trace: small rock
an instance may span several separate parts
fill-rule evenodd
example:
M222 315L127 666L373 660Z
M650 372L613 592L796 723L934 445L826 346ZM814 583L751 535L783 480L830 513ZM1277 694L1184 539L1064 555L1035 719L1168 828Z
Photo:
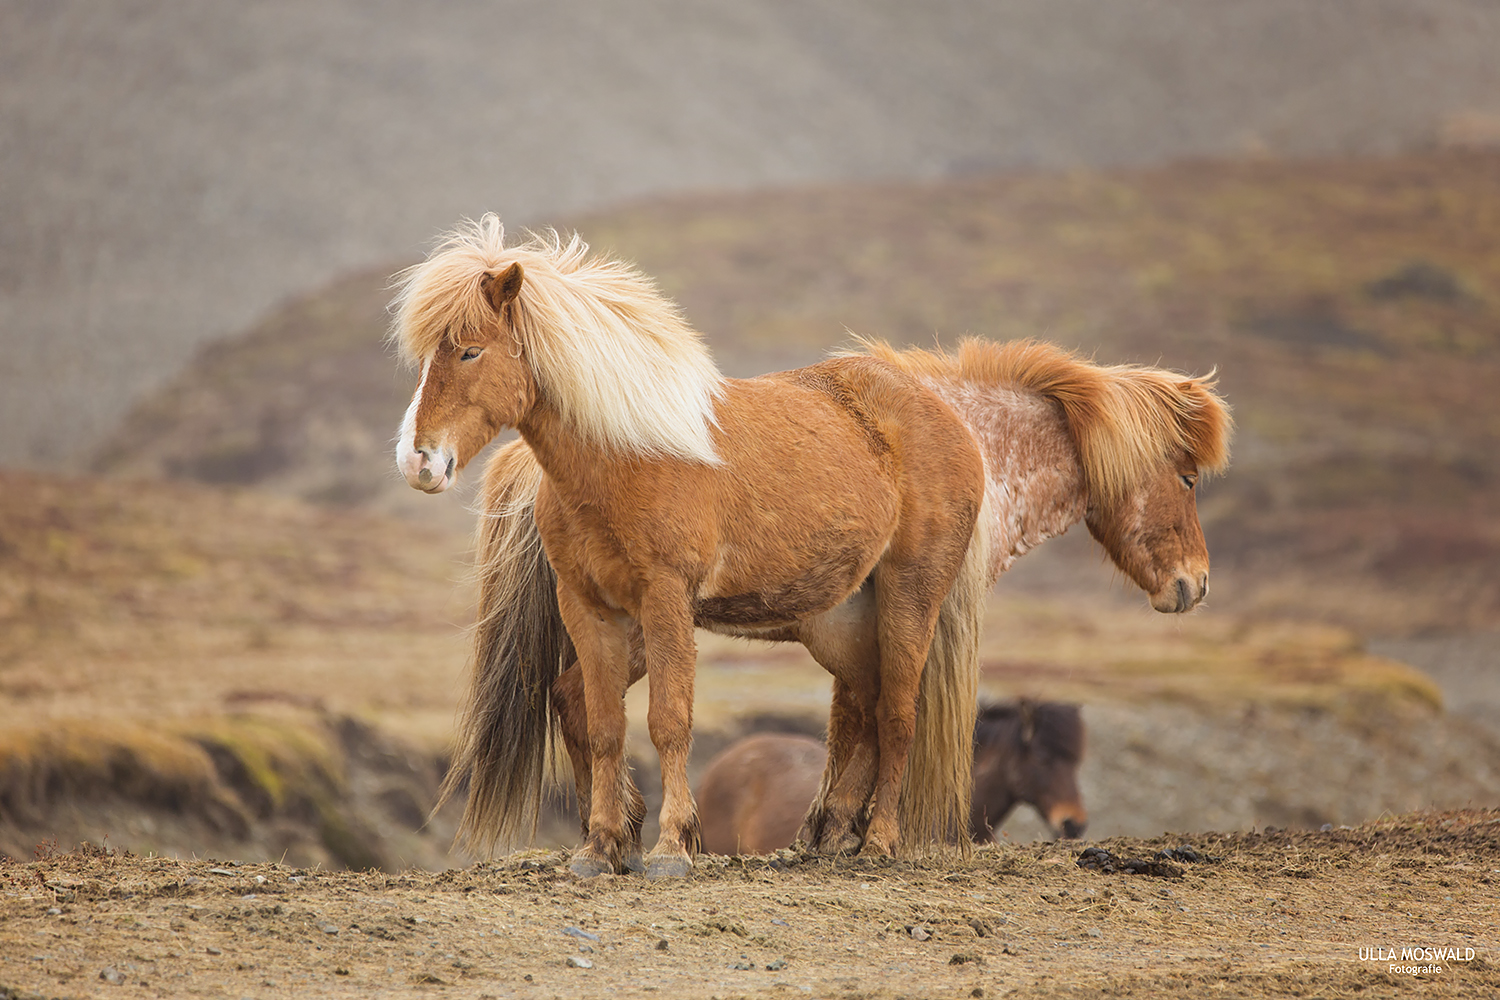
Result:
M981 962L979 956L973 953L955 953L949 960L949 965L961 965Z
M318 929L324 933L330 935L336 935L340 933L340 928L334 924L325 922L318 925Z
M262 875L255 875L254 880L258 885L266 883L266 878Z
M930 930L921 926L913 926L908 928L909 935L914 939L918 941L926 941L930 939L932 935Z
M599 935L593 934L575 926L567 926L561 929L561 933L573 937L594 942L598 942L600 939Z
M214 955L222 955L222 949L215 946L207 946L205 950L207 954Z
M98 978L113 985L122 985L126 978L124 974L112 966L108 966L100 971Z
M766 971L772 971L772 972L784 970L788 964L784 959L778 959L766 965Z
M740 961L729 966L730 970L743 971L749 971L754 969L754 965L747 961Z
M569 955L566 960L566 965L570 967L588 969L593 967L592 961L582 956Z
M53 915L51 916L61 915L62 912L60 908L52 907L46 911L47 915Z
M659 939L655 946L655 950L662 951L667 951L669 947L668 939L664 939Z
M223 868L212 868L208 870L210 874L225 876L232 876L236 874L234 872Z
M1092 938L1102 938L1103 935L1101 930L1095 926L1087 929L1087 935Z

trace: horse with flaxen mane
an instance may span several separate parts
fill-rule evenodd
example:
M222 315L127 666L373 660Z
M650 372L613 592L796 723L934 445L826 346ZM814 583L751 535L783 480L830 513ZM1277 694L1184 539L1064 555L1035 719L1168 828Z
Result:
M974 731L973 786L969 838L978 843L992 841L995 829L1019 803L1028 803L1042 816L1055 837L1081 837L1088 819L1076 781L1084 747L1084 729L1078 705L1024 699L981 707ZM735 742L708 762L695 793L702 817L703 850L719 854L765 854L793 845L826 766L827 750L821 741L798 733L761 732Z
M699 822L685 772L691 732L695 626L733 635L802 643L834 677L827 769L802 831L814 851L890 854L899 846L945 841L967 824L980 612L990 583L1018 552L1081 517L1160 610L1187 611L1206 591L1207 558L1193 505L1193 482L1227 458L1228 413L1204 381L1137 369L1100 369L1038 344L1019 348L1034 363L1017 383L998 370L971 374L938 355L894 352L877 345L803 369L745 380L721 377L696 334L642 274L555 235L508 248L496 217L455 230L425 261L400 275L393 338L422 374L400 434L396 461L412 487L438 493L501 428L517 427L522 439L500 450L487 469L477 555L481 586L472 687L444 796L469 785L460 839L481 852L535 819L551 737L559 734L572 762L585 838L571 864L578 875L644 869L649 876L686 875L699 845ZM650 677L649 731L662 763L661 837L647 859L639 853L643 803L624 765L624 690L645 675ZM1028 381L1047 358L1056 369L1037 386ZM1015 408L1013 420L988 411Z

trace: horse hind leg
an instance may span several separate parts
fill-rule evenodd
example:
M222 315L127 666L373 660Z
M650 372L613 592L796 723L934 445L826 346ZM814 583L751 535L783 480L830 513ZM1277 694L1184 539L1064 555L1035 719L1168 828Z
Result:
M878 755L875 709L880 689L875 582L869 580L839 607L800 626L796 635L816 661L831 673L834 679L828 727L828 757L819 791L806 816L798 838L811 850L825 854L854 853L861 845L868 820L868 805L875 783Z
M928 561L908 560L877 567L877 628L880 651L879 690L875 711L879 756L869 824L861 853L877 856L893 856L902 836L900 813L904 779L916 737L918 702L923 674L945 593L932 586L933 579L953 579ZM963 747L963 779L968 782L971 758L971 739ZM922 789L924 795L941 797L949 789Z
M869 819L868 803L874 786L878 761L874 707L874 690L861 692L835 677L828 729L828 759L818 795L810 806L797 837L807 848L819 854L852 854L860 849Z

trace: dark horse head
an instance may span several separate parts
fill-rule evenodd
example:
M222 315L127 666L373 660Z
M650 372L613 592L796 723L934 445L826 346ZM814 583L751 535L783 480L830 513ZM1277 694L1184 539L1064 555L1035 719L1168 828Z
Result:
M1056 837L1075 838L1083 834L1088 818L1077 786L1077 772L1085 746L1084 727L1078 705L1021 700L982 707L976 722L974 740L973 791L970 830L971 838L979 843L992 839L995 829L1018 803L1029 803L1042 816Z

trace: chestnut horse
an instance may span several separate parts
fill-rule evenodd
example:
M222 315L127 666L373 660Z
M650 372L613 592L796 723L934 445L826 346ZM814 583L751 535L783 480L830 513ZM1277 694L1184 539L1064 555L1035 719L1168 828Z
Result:
M528 451L504 450L489 481L481 560L499 559L506 576L485 581L476 678L450 791L466 777L471 792L460 834L471 846L487 847L534 811L554 704L573 764L588 835L570 865L581 877L642 867L649 877L686 875L699 845L699 822L685 772L691 737L696 626L735 635L801 641L840 682L835 724L848 743L821 799L814 840L825 850L891 855L901 841L938 838L965 821L977 656L973 641L988 554L975 531L985 494L984 464L972 435L951 408L906 371L869 357L838 358L800 370L745 381L721 377L694 331L644 277L617 261L587 257L582 241L541 240L506 248L499 219L490 216L461 228L399 280L394 338L422 374L401 431L396 461L412 487L438 493L499 430L515 426ZM650 680L648 726L662 766L661 839L641 865L639 796L624 767L625 689L643 675ZM565 690L552 685L560 668L576 654L578 680ZM961 624L957 629L939 627L940 613Z
M393 337L422 373L397 444L397 463L413 487L438 493L500 428L516 426L522 439L500 450L486 472L477 559L481 590L471 691L444 797L469 786L460 840L483 851L535 819L551 737L559 734L572 762L585 839L572 864L581 876L638 868L643 804L623 765L625 688L650 676L649 730L663 765L662 835L644 867L648 875L684 875L698 846L699 822L686 778L694 661L693 627L804 645L834 677L827 768L802 833L814 851L891 854L900 843L946 842L967 823L979 621L988 587L1018 554L1081 519L1161 611L1188 611L1206 594L1208 561L1193 498L1198 475L1226 464L1229 417L1207 381L1139 367L1100 368L1046 345L966 343L958 357L865 345L866 353L749 381L722 378L674 307L638 272L555 237L506 248L498 219L489 216L461 228L401 278Z
M972 808L968 834L976 842L992 841L995 829L1019 802L1031 804L1047 823L1054 837L1075 838L1083 834L1088 819L1076 781L1084 747L1084 729L1077 705L1023 700L982 707L975 725ZM703 818L703 850L719 854L765 854L794 844L810 802L815 798L828 755L823 742L797 733L757 733L734 743L709 761L697 788L697 799Z

